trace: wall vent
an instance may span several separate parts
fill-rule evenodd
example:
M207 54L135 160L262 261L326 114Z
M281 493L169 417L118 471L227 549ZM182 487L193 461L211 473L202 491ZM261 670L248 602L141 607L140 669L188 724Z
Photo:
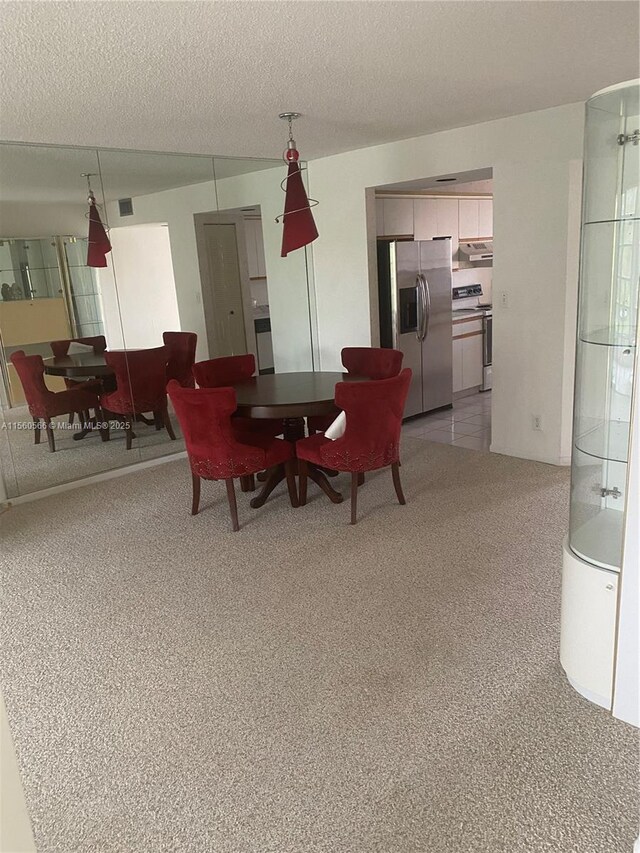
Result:
M120 217L121 216L128 216L133 215L133 206L131 198L118 199Z

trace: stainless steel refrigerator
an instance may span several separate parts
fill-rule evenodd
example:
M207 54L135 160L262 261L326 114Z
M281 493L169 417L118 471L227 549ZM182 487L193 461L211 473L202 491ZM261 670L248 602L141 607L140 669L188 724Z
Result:
M411 367L413 374L405 411L407 417L451 405L453 400L452 365L452 286L451 239L424 241L378 241L378 273L381 346L399 349L404 353L403 367Z

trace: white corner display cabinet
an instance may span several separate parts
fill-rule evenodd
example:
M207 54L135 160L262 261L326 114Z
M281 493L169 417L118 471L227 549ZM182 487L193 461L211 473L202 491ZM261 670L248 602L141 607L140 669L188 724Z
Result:
M577 337L569 535L564 545L560 659L571 685L583 696L611 710L618 611L618 591L622 564L625 523L638 524L638 519L627 519L628 474L631 434L632 392L637 359L640 262L640 198L639 175L640 151L640 81L633 81L604 89L587 100L586 111L580 275Z

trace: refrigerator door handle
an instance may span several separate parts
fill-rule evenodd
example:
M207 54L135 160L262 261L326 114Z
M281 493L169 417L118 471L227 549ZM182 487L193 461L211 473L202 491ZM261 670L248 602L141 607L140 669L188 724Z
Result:
M422 335L422 331L424 324L424 317L426 305L424 297L422 278L419 273L416 278L416 294L417 316L417 323L416 338L419 342L423 340Z
M421 273L420 277L422 281L424 305L422 329L421 330L421 341L425 340L428 332L431 310L431 297L429 285L425 275Z

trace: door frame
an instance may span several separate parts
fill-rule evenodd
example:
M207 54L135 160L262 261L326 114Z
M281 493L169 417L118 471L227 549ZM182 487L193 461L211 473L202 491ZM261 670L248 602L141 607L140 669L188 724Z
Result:
M243 217L239 214L228 212L210 212L194 214L194 220L199 268L203 311L209 354L212 358L217 351L217 344L214 320L214 302L213 298L214 286L209 268L204 225L234 225L236 229L236 244L238 252L238 262L247 352L252 353L258 362L257 346L252 306L247 254L246 248L247 244ZM240 250L240 242L244 248L244 252Z

